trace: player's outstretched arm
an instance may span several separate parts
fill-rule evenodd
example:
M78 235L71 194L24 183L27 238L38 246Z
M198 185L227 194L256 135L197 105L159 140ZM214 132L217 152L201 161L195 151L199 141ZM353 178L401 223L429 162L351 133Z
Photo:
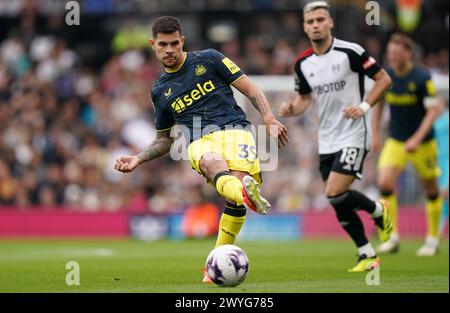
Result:
M120 172L127 173L132 171L141 164L148 161L158 158L168 153L173 142L173 138L170 137L170 130L166 130L164 131L157 131L157 135L154 141L145 149L137 155L133 156L124 156L117 159L114 168Z
M376 105L383 95L390 87L392 85L392 81L390 77L385 70L381 69L371 78L376 82L368 94L367 99L362 103L358 106L350 106L343 109L343 113L346 118L358 119L366 114L370 109Z
M279 122L275 117L271 110L267 99L265 95L260 88L259 88L246 76L245 76L233 83L233 86L237 89L249 99L255 108L259 111L263 118L265 124L271 136L275 138L278 138L279 146L286 146L289 140L286 127Z
M301 115L310 107L313 102L313 98L311 93L304 95L302 95L298 94L294 99L293 101L285 103L282 104L278 112L278 115L282 117L293 117Z

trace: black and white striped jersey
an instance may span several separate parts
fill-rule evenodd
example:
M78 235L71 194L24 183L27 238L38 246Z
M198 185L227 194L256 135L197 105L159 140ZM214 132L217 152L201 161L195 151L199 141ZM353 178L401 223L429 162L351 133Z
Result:
M344 118L343 109L348 106L360 104L364 98L364 79L365 74L371 78L382 69L377 63L360 45L334 38L331 46L327 52L321 55L316 54L310 49L301 54L296 61L295 67L296 79L296 91L303 95L313 92L319 116L319 154L329 154L337 152L347 147L370 149L370 125L369 116L354 120Z

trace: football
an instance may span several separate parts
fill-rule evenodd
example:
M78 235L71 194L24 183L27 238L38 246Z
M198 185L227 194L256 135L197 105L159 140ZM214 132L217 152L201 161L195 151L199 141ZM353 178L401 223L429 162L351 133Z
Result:
M249 260L245 252L239 246L227 244L217 247L211 251L206 260L206 268L211 279L216 285L223 287L232 287L237 286L242 283L245 279L249 269Z

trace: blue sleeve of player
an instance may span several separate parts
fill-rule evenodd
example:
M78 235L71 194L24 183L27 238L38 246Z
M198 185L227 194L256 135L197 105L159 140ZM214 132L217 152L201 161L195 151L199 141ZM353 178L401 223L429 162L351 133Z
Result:
M231 84L244 75L244 72L231 60L216 50L210 49L209 51L211 56L211 60L213 63L219 76L225 80L229 84Z
M152 92L151 96L153 104L154 110L155 120L155 124L156 130L162 131L163 130L167 130L171 128L172 128L175 123L175 122L171 113L171 112L166 109L164 109L164 106L159 105L156 100Z

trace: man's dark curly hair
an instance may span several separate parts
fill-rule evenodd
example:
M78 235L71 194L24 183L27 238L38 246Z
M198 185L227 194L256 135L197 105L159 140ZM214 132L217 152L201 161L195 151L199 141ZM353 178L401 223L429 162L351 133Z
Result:
M158 33L168 34L172 34L176 32L177 31L181 34L182 30L181 23L179 19L175 17L171 16L163 16L155 20L152 26L152 32L153 38L156 38Z

